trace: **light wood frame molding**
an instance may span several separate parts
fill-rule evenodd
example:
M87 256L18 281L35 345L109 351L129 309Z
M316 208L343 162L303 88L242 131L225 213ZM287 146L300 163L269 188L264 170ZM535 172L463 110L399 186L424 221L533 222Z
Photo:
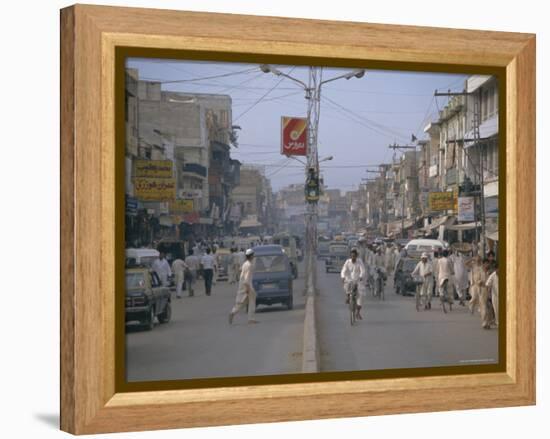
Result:
M535 404L535 35L527 34L449 29L142 9L77 5L61 10L61 429L76 434L233 424L248 421L263 422L525 405ZM120 46L178 49L270 55L284 55L462 66L468 65L498 67L506 70L506 238L507 260L506 283L506 372L465 375L309 383L122 393L115 392L114 257L115 170L114 76L115 48Z

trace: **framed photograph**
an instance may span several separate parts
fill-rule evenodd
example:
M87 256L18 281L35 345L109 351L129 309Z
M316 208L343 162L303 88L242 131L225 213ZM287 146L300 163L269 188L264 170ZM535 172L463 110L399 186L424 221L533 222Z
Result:
M535 35L524 34L81 5L61 10L61 429L81 434L523 405L535 404Z

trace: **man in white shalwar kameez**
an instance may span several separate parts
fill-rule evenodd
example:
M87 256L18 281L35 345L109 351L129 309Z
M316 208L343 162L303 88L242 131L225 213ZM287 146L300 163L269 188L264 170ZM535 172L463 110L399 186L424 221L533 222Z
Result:
M248 303L248 324L258 323L254 318L255 314L256 300L256 292L253 286L253 276L254 264L253 266L254 252L251 248L245 251L246 260L242 265L235 304L229 315L229 324L232 324L235 314L244 306Z
M431 309L431 301L433 286L433 267L431 262L429 261L427 253L423 252L421 256L421 261L417 264L415 268L411 274L413 277L417 276L422 279L422 284L418 287L420 296L423 301L425 309Z
M468 288L468 274L465 265L463 255L459 252L454 252L450 258L453 264L454 274L454 284L455 288L460 300L460 305L464 306L465 304L467 288Z
M365 294L365 288L364 284L365 274L365 268L362 260L358 258L358 253L356 249L351 249L350 258L346 260L341 271L341 278L344 284L344 289L346 296L346 303L349 303L349 298L348 287L351 282L357 282L358 289L357 290L357 306L356 319L362 319L361 312L360 314Z

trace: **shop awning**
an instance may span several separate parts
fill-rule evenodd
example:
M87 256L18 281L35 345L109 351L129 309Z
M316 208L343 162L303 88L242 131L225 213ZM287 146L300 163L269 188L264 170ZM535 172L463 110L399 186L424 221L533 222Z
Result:
M466 223L450 225L446 227L448 229L446 230L460 231L471 230L481 226L481 222L469 222L471 223Z
M262 225L263 224L256 220L258 219L246 219L242 221L239 227L240 228L244 228L261 227Z
M448 227L454 223L455 219L455 217L451 216L452 217L446 216L442 216L442 217L434 219L431 224L430 224L423 228L423 230L428 231L426 232L431 231L437 228L442 225L445 225L447 229Z
M495 232L486 232L485 234L486 238L491 240L493 241L497 241L498 243L498 231L493 231Z

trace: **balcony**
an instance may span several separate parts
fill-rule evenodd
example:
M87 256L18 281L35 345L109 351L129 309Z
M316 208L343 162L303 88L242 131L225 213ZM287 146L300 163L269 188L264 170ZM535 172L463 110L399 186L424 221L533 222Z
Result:
M207 174L207 169L206 167L196 163L187 163L182 166L182 172L187 173L193 174L206 178Z

